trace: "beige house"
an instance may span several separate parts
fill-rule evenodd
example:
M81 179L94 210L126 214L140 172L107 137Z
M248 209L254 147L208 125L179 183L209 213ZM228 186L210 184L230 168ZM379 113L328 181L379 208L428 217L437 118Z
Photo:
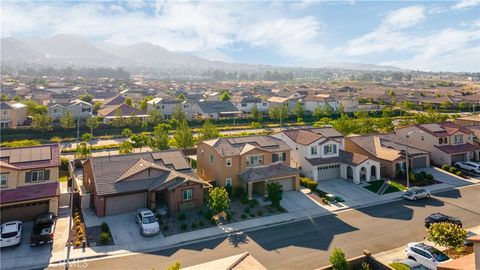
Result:
M395 134L401 138L407 138L407 144L426 151L430 152L432 163L438 166L441 166L445 164L451 165L459 161L478 161L480 148L479 146L473 144L474 132L467 128L451 122L441 122L443 123L421 124L407 126L396 130Z
M284 191L299 190L299 171L289 166L291 148L286 143L279 139L269 136L246 136L244 137L222 138L204 141L197 145L197 176L208 182L215 183L219 186L230 186L234 188L243 187L248 194L248 198L252 198L252 193L255 192L261 195L266 195L266 183L273 181L282 185Z
M12 220L17 220L28 221L33 219L39 214L51 212L57 215L58 211L59 183L60 152L58 144L45 145L28 147L12 148L2 148L0 152L0 177L1 182L0 195L0 204L1 202L0 214L2 222Z
M1 110L0 117L0 127L5 128L15 127L23 125L27 118L27 109L25 104L14 102L0 102L0 109Z
M479 126L480 124L480 115L471 115L473 116L469 116L461 117L456 119L456 123L461 126Z

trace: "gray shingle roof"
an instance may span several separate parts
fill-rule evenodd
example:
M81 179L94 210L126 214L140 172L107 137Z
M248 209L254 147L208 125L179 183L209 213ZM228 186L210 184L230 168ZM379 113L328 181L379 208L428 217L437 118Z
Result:
M292 149L284 142L280 139L270 136L266 136L258 135L256 136L247 136L228 138L222 138L205 141L204 142L214 148L220 156L235 156L240 154L251 148L258 148L269 152L288 151Z
M238 110L233 104L232 102L228 101L201 101L203 102L198 102L197 104L202 111L203 112L208 114L209 113L214 113L233 112L237 112Z
M254 167L247 170L239 174L239 177L245 182L252 182L282 177L295 176L299 174L298 170L285 165L281 163L274 163L264 166Z

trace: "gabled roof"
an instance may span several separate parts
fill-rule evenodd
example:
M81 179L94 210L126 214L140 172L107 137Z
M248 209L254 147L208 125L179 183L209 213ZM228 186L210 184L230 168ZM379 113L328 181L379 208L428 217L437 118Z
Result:
M228 101L202 101L197 103L196 103L203 113L209 114L210 113L224 113L239 112L237 108L234 106L232 102Z
M145 160L141 157L138 161L128 168L127 169L115 182L118 182L128 178L134 175L147 169L151 169L152 168L160 170L162 170L167 169L164 167L156 164Z
M250 168L240 173L239 176L244 182L252 182L270 179L274 178L278 178L292 176L297 176L299 173L298 169L292 168L283 164L284 163L273 163L268 165L262 166L258 166Z
M0 109L3 110L9 110L14 109L6 102L1 102L0 105Z
M126 116L130 116L134 114L138 116L144 116L148 115L147 113L141 110L132 107L124 103L122 103L122 104L110 106L106 108L104 108L98 111L98 115L100 115L106 117L113 117L117 116L117 111L120 111L121 115L121 116L125 117Z
M333 128L329 127L321 128L299 129L290 129L281 131L278 133L283 133L293 141L300 144L304 145L308 145L323 138L328 139L343 138L343 135L337 131Z
M454 134L459 131L466 134L470 134L473 133L471 130L463 126L450 122L440 122L442 123L420 124L415 125L415 126L424 131L434 136L438 137L449 136Z
M116 96L115 96L106 100L105 101L103 105L105 106L118 105L123 104L125 102L125 98L122 96L118 95Z
M286 143L279 139L271 136L266 136L259 135L255 136L248 136L228 138L221 138L210 140L202 142L214 148L219 155L224 157L240 155L252 150L256 148L261 150L270 152L287 151L292 150Z

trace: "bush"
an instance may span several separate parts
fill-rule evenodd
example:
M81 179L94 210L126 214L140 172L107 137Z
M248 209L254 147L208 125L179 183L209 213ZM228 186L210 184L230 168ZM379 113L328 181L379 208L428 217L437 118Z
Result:
M216 222L215 218L212 217L210 220L210 224L212 225L216 225L217 222Z
M100 235L99 241L104 244L108 244L106 243L110 242L111 238L109 233L105 232L102 232Z
M329 201L325 198L322 198L321 201L323 204L328 205L329 205Z
M251 217L255 217L255 214L254 213L250 213L249 216Z
M450 166L445 164L445 165L442 166L442 169L448 171L450 170Z
M187 228L188 227L186 223L182 223L180 227L181 230L185 231Z
M431 174L429 172L426 176L427 179L430 180L434 180L434 176Z
M245 214L241 214L241 218L244 219L248 218L247 217L247 215Z
M305 187L310 189L313 192L317 190L318 184L318 183L311 179L309 178L303 177L301 178L300 179L300 184Z
M166 231L168 231L169 227L170 226L166 225L164 227L163 225L163 230Z
M60 169L62 170L66 170L64 171L68 170L68 167L69 159L65 157L61 157L60 161L61 163Z
M205 219L209 220L213 217L213 213L209 210L208 209L205 213L204 218L205 216Z
M74 245L78 247L82 245L81 241L76 241L75 240Z
M245 196L245 192L243 188L244 187L236 187L234 190L234 197L238 199L239 199Z
M258 216L263 216L263 210L258 210L257 213Z
M247 206L244 210L244 212L248 214L249 212L250 214L250 208L248 207Z
M419 182L425 181L424 180L425 176L424 175L420 173L416 173L415 176L415 180Z
M250 208L254 208L255 206L259 205L258 201L254 199L253 199L249 201L249 206Z
M109 227L107 223L103 222L101 225L101 229L103 233L104 232L109 233L110 231Z
M178 220L183 221L186 219L186 214L184 213L180 213L178 216Z
M249 202L248 198L245 196L241 198L241 203L244 204L248 204Z
M233 214L231 211L226 211L226 219L227 221L231 221Z
M342 197L338 196L335 196L335 200L338 202L344 202L345 201Z
M84 235L82 234L80 235L78 235L77 238L78 240L83 241L84 239Z
M457 170L456 175L462 177L463 175L462 171L458 171Z
M201 219L198 223L199 228L200 227L203 227L204 225L204 221L202 220Z
M194 229L198 226L197 225L195 222L191 224L191 228Z
M449 172L452 173L456 173L457 172L457 168L456 168L452 166L451 168L450 166Z

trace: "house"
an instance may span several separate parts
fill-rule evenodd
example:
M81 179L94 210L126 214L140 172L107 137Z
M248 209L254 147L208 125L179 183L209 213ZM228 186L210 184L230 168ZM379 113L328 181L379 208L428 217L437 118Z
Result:
M2 223L6 221L13 220L29 221L34 219L37 215L49 212L58 213L59 195L59 184L60 150L58 144L50 144L46 145L12 148L0 148L0 177L1 181L0 198L0 215Z
M299 174L298 170L290 167L289 164L291 148L281 140L270 136L258 136L250 136L227 138L222 138L204 141L197 145L197 175L204 180L219 186L229 186L235 189L242 187L247 193L249 198L252 198L253 191L264 196L266 195L266 184L270 182L276 182L282 185L284 191L299 190Z
M120 95L117 95L113 97L106 100L105 101L103 104L103 107L106 108L106 107L120 105L125 103L126 98Z
M236 96L232 97L231 101L237 109L237 110L241 111L245 113L249 113L251 112L253 107L256 106L258 111L264 113L268 112L269 107L269 103L265 100L262 100L261 98L253 96Z
M284 130L271 135L285 142L292 150L289 162L291 167L298 168L303 175L312 179L317 182L330 179L341 178L351 180L358 185L362 181L368 181L380 179L380 163L364 155L358 153L345 151L344 136L334 129L329 127L324 128L298 129Z
M88 191L92 193L91 204L95 209L97 216L103 216L131 212L147 207L154 209L164 208L173 213L187 208L201 206L203 202L204 189L211 188L210 184L196 177L185 156L180 150L166 150L168 151L97 157L91 157L83 163L83 183Z
M93 105L87 102L79 100L80 99L75 99L68 103L57 103L48 105L48 115L52 117L56 121L63 117L69 111L76 120L85 121L85 119L92 117Z
M69 103L77 99L77 97L71 94L67 93L52 93L50 96L50 103L64 103L62 104Z
M456 123L461 126L480 126L480 115L474 115L470 116L460 117L456 119Z
M407 138L407 144L426 151L430 152L432 163L438 166L441 166L445 164L451 165L458 161L478 161L480 148L479 146L473 144L474 132L467 128L451 122L441 122L443 123L420 124L412 125L397 129L394 133L401 138Z
M14 102L1 102L0 105L1 114L0 115L0 127L4 128L8 128L20 126L24 124L27 119L27 108L25 104Z
M226 118L239 117L242 115L242 111L240 111L234 106L232 102L228 101L202 101L195 103L192 107L192 112L194 117L205 118L212 118L216 119L221 118Z
M338 101L333 97L329 95L325 94L319 94L317 95L307 95L304 99L305 106L305 110L312 113L318 107L324 108L328 106L334 111L337 111L339 106L339 101Z
M155 98L147 102L147 112L149 112L156 109L157 110L161 111L165 119L171 119L173 114L178 106L180 106L181 110L187 115L187 118L191 118L192 112L192 105L190 102L183 100L175 99Z
M411 146L406 147L399 137L394 134L380 134L378 135L351 136L346 138L345 143L345 150L351 152L358 153L369 157L370 159L378 161L380 164L380 174L385 177L399 177L406 174L406 163L405 151L408 150L409 168L416 169L425 168L430 166L430 152Z
M269 98L268 97L267 102L268 102L270 107L277 106L287 106L289 111L289 113L293 114L296 105L300 100L300 99L296 97L282 97L274 96Z
M104 123L108 123L114 119L119 117L124 118L129 118L133 116L137 117L142 121L146 120L149 116L147 113L141 110L132 107L124 103L121 104L109 106L100 110L97 112L98 116L99 116L103 117L103 121Z
M349 95L344 97L340 98L340 103L342 107L344 112L354 112L358 110L359 106L359 102L358 97L354 96L351 95L349 91Z

